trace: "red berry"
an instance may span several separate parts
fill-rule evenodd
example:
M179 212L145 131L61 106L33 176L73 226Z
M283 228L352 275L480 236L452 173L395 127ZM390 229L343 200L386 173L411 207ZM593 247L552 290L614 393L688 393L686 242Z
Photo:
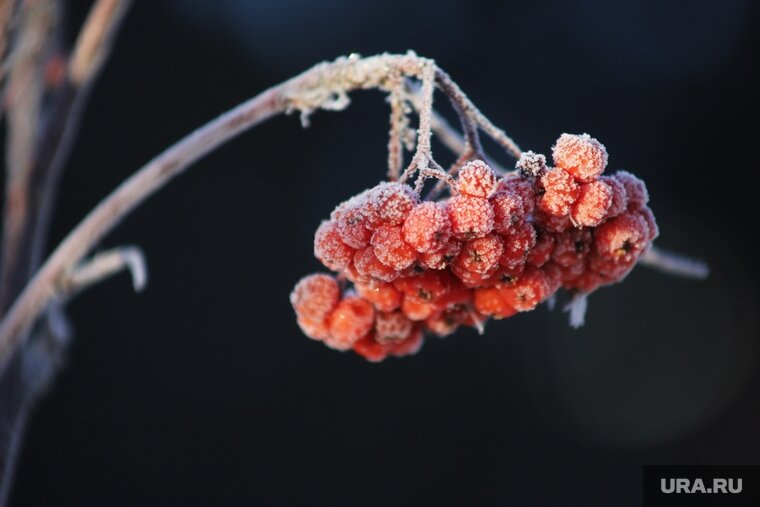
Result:
M502 235L506 235L513 231L524 219L524 206L521 197L513 191L506 190L499 192L490 200L494 211L494 229Z
M649 232L648 226L642 215L632 212L628 212L611 219L596 228L594 235L594 243L595 249L601 257L618 261L628 262L637 258L647 245L647 239Z
M605 183L612 189L612 201L607 213L607 217L614 217L619 215L625 211L628 205L628 199L625 187L615 176L603 176L599 179Z
M393 312L391 313L378 313L375 320L375 339L378 343L385 344L401 342L410 336L413 330L413 322L400 312Z
M493 230L494 222L494 211L487 199L465 195L458 195L451 198L447 204L447 210L451 225L454 237L461 240L469 240L485 236Z
M556 264L566 267L582 261L589 252L592 239L590 229L572 229L555 235L555 246L552 255L552 259Z
M315 233L314 246L314 254L326 267L334 271L340 271L344 269L352 259L354 254L354 250L344 243L343 243L337 230L336 222L330 221L323 221Z
M500 266L500 268L496 270L489 280L491 282L491 286L500 287L510 287L515 285L524 271L525 269L525 264L520 264L520 265L513 267Z
M514 174L510 174L499 180L497 188L497 194L505 191L514 193L520 197L523 207L523 215L528 215L533 213L535 209L536 195L536 191L533 183Z
M586 227L594 227L598 225L606 218L613 199L613 192L610 186L601 180L597 180L592 182L581 185L579 196L572 207L571 216L576 225Z
M414 321L419 321L424 320L434 313L437 308L434 303L421 301L411 298L404 298L401 307L403 314L410 319Z
M649 202L649 195L645 183L640 179L631 173L626 171L618 171L614 176L625 188L628 199L628 209L642 209Z
M417 257L417 252L408 244L402 239L402 231L400 226L395 226L385 225L376 229L372 236L371 241L375 255L380 262L393 269L399 271L411 266L415 261Z
M394 280L398 277L398 272L392 268L385 265L374 255L374 248L370 246L362 250L357 251L355 255L353 264L358 274L365 279L369 280L374 279L386 282L390 282Z
M545 272L539 269L531 269L525 271L514 287L507 287L499 289L506 302L516 310L521 312L533 310L540 303L548 298L552 294L551 290L552 286L551 281Z
M416 354L421 348L424 342L424 336L422 331L419 326L415 326L407 338L399 342L390 344L387 346L390 354L396 357L401 357Z
M536 231L532 224L528 222L523 222L513 233L504 237L504 248L503 253L499 261L501 265L512 268L522 265L526 262L528 255L536 243Z
M371 334L370 334L355 342L352 349L359 355L370 362L381 362L388 356L388 348L385 346L377 342Z
M647 239L650 243L659 236L659 228L656 222L654 215L649 207L645 206L638 211L645 221L648 227L648 232Z
M455 262L457 266L471 272L483 275L497 268L504 249L501 238L497 235L492 233L484 237L465 242L462 251Z
M571 205L577 200L579 193L579 186L570 174L560 168L556 168L551 170L541 177L540 181L545 191L538 202L538 207L543 211L551 215L558 216L568 215Z
M540 210L538 210L534 218L536 224L541 230L553 233L562 232L575 227L574 226L568 214L560 217L551 215Z
M374 308L369 302L362 298L357 296L349 296L340 301L327 318L327 322L331 339L333 343L340 346L344 345L349 347L369 332L372 328L374 322L375 314Z
M366 216L358 205L347 209L342 212L337 220L337 230L343 242L354 249L360 249L366 247L369 243L370 238L372 234L368 227L368 221Z
M438 203L428 201L419 204L412 209L405 221L402 230L404 240L418 252L422 253L439 250L445 246L450 237L451 227L445 207Z
M448 293L451 281L448 272L436 271L425 271L418 274L397 279L393 284L395 288L403 294L405 298L415 300L421 302L436 302L440 298Z
M591 270L586 270L579 276L570 281L564 283L563 287L569 290L576 290L584 293L588 293L592 292L603 285L609 284L610 280L603 276Z
M422 254L419 259L421 265L429 269L438 270L442 270L449 266L454 259L456 259L462 249L463 243L452 238L441 250L427 252Z
M340 291L336 280L331 276L324 274L312 274L301 279L296 285L290 296L290 301L297 314L311 320L322 321L327 315L336 305L340 297Z
M480 160L476 160L467 163L459 172L458 176L457 185L459 193L476 197L489 198L496 192L497 180L493 170L484 162Z
M367 197L371 202L377 211L377 215L381 221L388 225L397 226L402 225L407 216L418 201L420 197L408 185L396 182L382 182L372 189Z
M581 182L589 182L599 177L606 167L608 157L605 147L598 141L587 134L575 135L565 133L560 136L552 150L555 165L570 173L575 179Z
M402 301L402 294L390 283L379 281L372 281L368 283L355 283L355 287L359 295L373 304L376 310L383 312L390 312L399 308Z
M555 243L555 239L553 234L545 232L537 233L537 237L535 245L531 250L527 258L527 263L534 267L540 267L550 260Z
M487 316L492 316L497 319L510 317L518 312L512 306L507 303L500 289L492 287L480 288L474 290L474 305L476 310L480 313Z
M470 288L480 287L489 285L488 281L498 268L498 265L493 267L488 271L484 273L479 273L468 270L457 263L453 263L451 267L452 272L460 281L465 287Z
M311 319L301 315L297 315L297 323L302 331L306 336L315 340L323 340L329 337L329 331L325 319Z

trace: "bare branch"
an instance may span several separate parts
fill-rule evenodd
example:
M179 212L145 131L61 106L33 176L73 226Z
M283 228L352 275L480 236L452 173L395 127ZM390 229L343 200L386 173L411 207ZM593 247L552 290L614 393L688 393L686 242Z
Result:
M80 292L101 281L125 269L129 270L132 277L133 287L136 292L141 292L147 284L147 269L143 253L138 247L127 246L113 249L99 253L84 263L73 269L64 279L61 284L62 295L50 295L50 300L57 296L69 297Z
M659 248L653 245L641 255L638 261L641 265L659 270L668 274L701 280L706 279L709 275L709 266L703 261L687 257L680 254Z
M400 74L396 73L392 80L393 83L388 100L391 108L389 137L388 148L388 176L391 181L395 181L399 179L403 163L403 136L409 124L407 115L405 110L407 106L403 98L403 91L404 81Z

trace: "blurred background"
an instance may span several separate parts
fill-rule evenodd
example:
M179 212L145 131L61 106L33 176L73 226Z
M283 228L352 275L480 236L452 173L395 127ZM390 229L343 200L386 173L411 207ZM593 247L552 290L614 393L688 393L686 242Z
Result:
M333 351L302 336L287 297L299 277L322 268L312 256L312 233L337 203L385 177L388 108L379 92L358 92L346 113L317 113L305 131L295 117L279 117L224 146L146 203L105 241L104 247L135 242L146 252L151 277L146 293L135 295L126 274L84 293L69 307L76 336L65 367L29 425L10 505L640 505L642 464L748 464L760 462L760 329L756 166L758 143L758 4L749 1L677 3L587 0L572 2L266 0L136 2L92 97L62 185L51 244L56 244L108 191L166 146L219 113L322 60L346 54L414 51L437 60L495 123L505 128L523 148L546 153L561 132L588 132L608 146L611 170L625 168L646 180L661 230L658 245L708 260L713 273L706 283L674 278L639 267L623 283L592 295L585 327L573 331L562 311L539 310L490 324L484 337L466 329L447 339L429 339L419 356L376 364ZM68 23L72 39L90 2L69 2ZM502 164L514 163L490 147ZM443 162L450 160L442 147L435 147Z

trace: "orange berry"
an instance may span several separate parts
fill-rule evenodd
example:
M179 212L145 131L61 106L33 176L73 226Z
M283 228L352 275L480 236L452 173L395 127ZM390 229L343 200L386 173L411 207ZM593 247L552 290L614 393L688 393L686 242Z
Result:
M372 328L375 316L375 311L372 305L366 300L357 296L349 296L340 301L327 318L327 322L331 340L337 344L350 346L369 332Z
M314 246L314 254L326 267L334 271L340 271L344 269L352 259L354 254L354 250L343 242L338 232L336 223L332 221L323 221L315 233Z
M608 156L604 145L587 134L575 135L565 133L561 135L552 149L552 153L555 165L570 173L575 179L581 182L589 182L599 177L603 172L607 164Z
M376 315L375 324L375 340L379 343L384 344L397 343L402 341L409 337L413 330L413 322L400 312L385 313L381 312Z
M602 180L597 180L592 182L581 185L578 198L572 206L571 217L577 226L594 227L600 224L608 215L608 211L612 203L613 197L613 189Z
M387 266L397 271L402 270L412 265L415 261L417 257L417 252L408 244L402 239L402 230L400 226L395 226L385 225L376 229L372 236L371 241L374 253L378 260Z
M439 250L445 246L451 236L451 225L445 208L442 204L427 201L419 204L412 209L405 221L402 230L404 240L418 252L422 253Z
M334 277L324 274L312 274L301 279L296 285L290 296L290 301L297 314L311 320L322 321L327 315L336 305L340 297L340 291L337 282Z
M452 233L455 238L462 240L470 240L488 235L493 230L494 224L494 211L488 200L484 198L465 195L457 195L449 199L447 206L447 210L451 225Z
M390 312L399 308L402 301L402 294L390 283L374 280L368 283L356 283L355 287L359 295L373 304L376 310L383 312Z
M466 164L458 173L457 188L460 194L484 198L490 198L496 190L497 180L492 168L481 160L474 160Z
M497 268L504 249L501 238L496 234L492 233L484 237L465 242L462 250L460 254L454 262L459 268L482 275Z
M398 277L398 272L392 268L387 266L378 260L374 252L374 248L370 246L362 250L357 251L354 258L354 266L358 274L365 279L374 279L386 282L390 282Z
M541 177L540 181L545 191L538 202L538 207L543 211L548 214L556 216L563 216L569 213L572 205L578 197L579 193L579 186L569 173L560 168L554 168Z

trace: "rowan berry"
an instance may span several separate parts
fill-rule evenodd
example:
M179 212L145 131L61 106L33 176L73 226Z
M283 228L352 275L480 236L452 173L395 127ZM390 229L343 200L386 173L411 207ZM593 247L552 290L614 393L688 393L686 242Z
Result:
M606 149L599 141L587 134L575 135L565 133L560 136L552 150L553 159L556 166L561 168L568 172L577 180L581 182L589 182L599 177L603 172L607 164L608 157Z
M598 225L606 218L613 199L613 192L610 186L601 180L592 181L592 182L581 184L578 198L572 206L571 217L577 226L590 227L594 227Z
M555 244L555 238L553 234L543 231L537 233L536 243L529 253L526 262L533 267L540 267L550 260Z
M382 344L378 343L371 334L369 334L353 344L353 351L368 361L373 362L382 362L388 355L388 348Z
M602 286L610 283L610 280L603 276L591 270L586 270L579 276L569 281L563 283L563 287L569 290L575 290L584 293L590 293Z
M512 287L504 287L499 289L506 302L517 311L522 312L533 310L540 303L547 299L552 294L551 289L551 281L544 271L540 269L530 269L525 271L516 284Z
M585 258L573 264L565 265L567 266L554 263L551 264L557 271L561 282L571 281L580 276L588 269ZM547 272L549 268L547 265Z
M397 343L409 337L413 329L413 322L399 311L387 313L381 312L376 314L374 328L374 336L376 341L382 344Z
M515 227L523 221L525 214L522 199L516 192L510 190L506 190L497 193L490 201L494 211L494 230L500 234L506 235L514 231Z
M612 189L612 201L607 213L608 218L617 216L624 212L628 205L628 199L625 187L615 176L603 176L599 179L607 184Z
M314 255L329 269L335 271L340 271L344 269L352 259L354 254L354 249L343 243L337 230L336 222L331 221L323 221L315 233L314 246Z
M624 259L614 259L593 255L589 260L589 268L599 274L611 280L617 281L621 280L632 270L636 263L637 258L633 257Z
M501 265L512 268L522 265L526 262L528 255L536 243L536 230L530 222L523 222L514 232L504 237L504 246L503 253L499 261Z
M538 201L538 207L543 211L551 215L558 216L562 216L566 215L570 212L571 206L577 199L579 194L579 186L569 173L560 168L554 168L541 177L540 182L545 191Z
M493 274L490 278L490 286L501 287L505 287L514 286L519 278L525 270L525 264L521 264L514 267L500 266Z
M566 267L582 261L589 252L592 240L590 229L583 229L572 229L559 233L555 237L555 245L551 259L558 265Z
M604 258L626 262L636 259L647 245L647 239L649 232L645 219L640 213L627 212L607 221L595 229L594 238L594 246L599 255Z
M401 307L403 314L410 319L414 321L419 321L424 320L437 311L437 305L431 302L422 301L412 298L404 298Z
M488 200L484 198L465 195L457 195L448 200L447 207L448 215L451 223L452 233L455 238L462 240L470 240L488 235L493 230L494 222L494 211Z
M449 272L441 271L433 271L427 270L415 275L398 278L393 285L405 298L423 302L436 302L440 298L448 293L451 282Z
M420 255L419 260L421 265L429 269L436 270L442 270L448 267L458 256L463 246L463 242L451 238L441 249L424 253Z
M396 226L401 226L408 215L419 200L419 197L409 185L396 182L382 182L372 189L367 198L376 210L378 218L387 225Z
M521 198L523 209L523 215L527 215L531 214L535 211L536 191L534 183L515 174L510 174L499 180L497 188L497 194L503 192L511 192L517 195Z
M451 265L451 272L458 278L462 285L468 288L482 287L490 284L488 282L498 268L498 265L493 267L488 271L484 273L479 273L469 270L455 262L455 263Z
M360 249L366 247L369 243L372 233L368 227L368 221L367 217L359 206L354 206L347 209L343 210L336 222L338 232L342 241L347 245L355 249Z
M327 315L336 305L340 297L340 290L334 277L324 274L313 274L302 278L296 285L290 296L290 301L297 314L311 320L322 321Z
M387 347L390 354L396 357L401 357L415 354L420 350L424 343L424 336L419 324L413 327L411 332L407 338L399 342L389 344Z
M562 232L569 229L575 228L569 215L561 216L553 216L538 209L534 217L534 221L537 227L546 232L553 233Z
M364 299L358 296L348 296L341 300L327 317L327 322L330 338L333 343L339 346L350 346L369 332L372 328L375 317L375 311L371 303Z
M416 205L410 212L403 225L402 231L404 240L418 252L424 253L441 249L449 240L451 233L451 225L445 207L439 203L427 201Z
M547 171L546 158L544 155L535 153L532 151L526 151L521 154L520 158L517 162L515 167L519 171L521 178L534 178L542 176Z
M501 290L495 287L488 287L475 289L473 300L475 309L480 313L487 316L492 316L497 319L510 317L518 312L513 307L506 302Z
M498 267L499 261L504 250L502 239L496 234L492 233L484 237L465 242L462 251L455 261L457 266L468 271L482 275L494 270Z
M429 317L425 321L425 328L430 332L440 337L445 337L455 332L458 327L466 321L468 316L466 307L462 306L457 306L435 314Z
M378 260L387 266L397 271L402 270L412 265L415 261L417 257L417 252L408 244L403 239L401 226L384 225L376 229L372 235L371 239L371 243L374 253Z
M297 323L299 327L306 336L315 340L323 340L329 337L329 330L325 319L313 319L297 314Z
M374 280L368 283L355 283L356 290L359 295L373 304L376 310L383 312L392 312L400 307L403 295L390 283Z
M649 202L649 195L645 183L640 179L631 173L626 171L617 171L614 176L625 188L628 199L628 209L642 209Z
M659 236L659 228L657 224L653 213L649 207L644 206L637 211L644 219L647 224L648 228L648 232L647 239L650 243Z
M481 160L476 160L467 163L458 173L457 188L460 194L484 198L490 198L496 190L497 184L497 179L491 167Z
M353 266L356 272L362 279L366 283L373 280L377 280L385 282L391 282L399 276L399 272L384 264L374 255L374 247L370 246L356 252L354 257Z

